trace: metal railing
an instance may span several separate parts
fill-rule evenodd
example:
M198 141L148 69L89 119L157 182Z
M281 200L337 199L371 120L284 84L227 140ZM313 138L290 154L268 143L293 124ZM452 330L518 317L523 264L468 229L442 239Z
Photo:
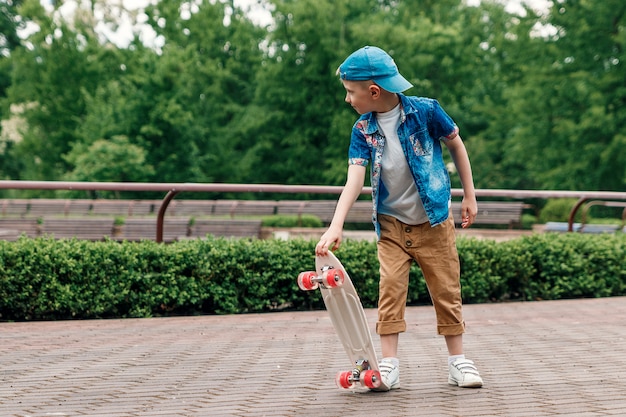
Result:
M161 192L166 193L159 208L157 216L156 235L156 242L163 242L163 231L164 217L169 204L177 195L184 192L259 193L277 193L292 194L296 193L313 194L341 194L343 186L296 185L264 184L237 184L215 183L208 184L194 183L158 183L92 182L41 181L0 180L0 189L63 190L108 191ZM568 223L568 231L572 233L575 215L579 208L589 200L614 201L626 201L626 192L586 191L515 190L495 189L476 189L476 195L478 199L483 197L518 199L576 198L577 202L570 212ZM452 196L457 197L463 197L463 189L452 189ZM371 187L364 187L360 194L371 194Z
M616 201L591 200L586 202L582 208L581 228L578 230L582 231L586 223L587 217L589 210L593 206L599 206L617 208L622 208L621 218L621 222L620 229L626 226L626 202Z

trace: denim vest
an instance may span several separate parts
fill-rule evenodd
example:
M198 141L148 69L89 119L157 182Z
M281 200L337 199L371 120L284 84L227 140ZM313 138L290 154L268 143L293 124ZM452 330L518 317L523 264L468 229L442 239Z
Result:
M398 93L401 101L401 122L397 133L431 226L435 226L445 221L449 217L450 194L450 179L443 159L441 141L453 140L458 134L458 129L455 123L445 112L436 100L422 97L409 97ZM379 127L375 113L368 113L361 116L353 126L349 151L349 164L365 166L371 161L371 176L373 211L372 219L377 235L380 236L380 225L378 221L377 210L382 187L381 176L381 165L386 139Z

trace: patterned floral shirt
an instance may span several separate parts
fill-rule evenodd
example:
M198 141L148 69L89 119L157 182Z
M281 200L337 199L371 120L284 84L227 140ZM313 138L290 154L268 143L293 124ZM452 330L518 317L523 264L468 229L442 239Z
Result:
M453 140L458 134L458 128L454 122L445 112L436 100L428 98L399 95L401 102L401 121L397 133L431 226L435 226L448 219L450 200L450 179L443 159L441 141ZM371 176L373 211L372 218L377 234L381 235L377 212L381 187L385 187L381 180L382 160L386 139L378 125L375 113L368 113L361 116L353 126L349 151L349 164L367 166L371 160Z

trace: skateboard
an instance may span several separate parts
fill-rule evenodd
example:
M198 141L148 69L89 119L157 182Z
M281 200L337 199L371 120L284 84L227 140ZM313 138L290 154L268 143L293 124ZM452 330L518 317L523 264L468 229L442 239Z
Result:
M346 389L354 388L358 386L369 388L378 388L381 382L377 359L365 313L357 293L349 276L340 262L332 252L324 256L316 256L315 261L316 270L303 272L298 275L298 286L303 290L315 290L319 288L333 325L344 348L352 364L352 370L338 372L335 379L337 386Z

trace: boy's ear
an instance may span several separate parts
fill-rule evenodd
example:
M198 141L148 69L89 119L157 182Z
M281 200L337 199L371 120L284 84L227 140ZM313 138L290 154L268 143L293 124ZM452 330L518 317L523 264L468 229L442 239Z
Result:
M373 99L380 97L381 93L381 88L376 84L372 84L368 86L368 88L369 92Z

